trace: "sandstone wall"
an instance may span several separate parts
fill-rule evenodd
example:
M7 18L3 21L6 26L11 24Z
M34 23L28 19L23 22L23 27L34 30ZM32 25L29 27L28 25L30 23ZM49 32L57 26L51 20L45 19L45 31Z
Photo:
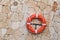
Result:
M54 1L55 0L0 0L0 40L60 40L60 0L57 0L58 6L57 10L55 11L57 12L54 12L50 9L53 7L51 7ZM46 28L42 33L38 34L35 35L30 33L26 28L26 20L31 14L35 13L37 13L35 14L41 13L45 18L47 22L47 24ZM37 22L37 21L36 20L36 22Z

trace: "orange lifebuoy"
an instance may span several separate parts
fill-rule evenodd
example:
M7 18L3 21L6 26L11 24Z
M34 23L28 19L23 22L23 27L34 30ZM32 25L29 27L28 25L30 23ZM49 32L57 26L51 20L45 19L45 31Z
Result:
M36 15L38 14L32 14L27 20L27 29L32 33L36 33L34 34L39 33L40 33L45 29L46 25L46 21L44 17L40 14ZM30 23L31 23L31 22L34 18L38 18L42 23L42 26L38 29L37 30L32 27Z

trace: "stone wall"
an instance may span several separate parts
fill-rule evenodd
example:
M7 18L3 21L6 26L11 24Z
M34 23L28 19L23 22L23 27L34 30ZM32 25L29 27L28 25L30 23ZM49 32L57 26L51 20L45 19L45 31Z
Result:
M60 0L56 0L58 4L58 8L57 8L56 12L54 12L52 11L52 7L51 7L54 1L55 0L0 0L0 40L60 40ZM46 28L42 33L38 34L35 35L29 32L26 27L26 19L33 14L35 13L38 14L38 13L43 15L45 17L47 24ZM36 20L36 22L37 22L37 21Z

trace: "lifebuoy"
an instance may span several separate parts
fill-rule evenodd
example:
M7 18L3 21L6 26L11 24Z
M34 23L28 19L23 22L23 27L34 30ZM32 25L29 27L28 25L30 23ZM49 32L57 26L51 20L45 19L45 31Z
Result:
M32 33L36 33L34 34L39 33L40 33L45 29L46 25L46 21L44 17L40 14L32 14L29 18L28 16L27 23L26 22L27 26L26 26L28 30ZM37 18L42 22L42 26L38 29L34 29L31 25L31 23L30 25L31 21L35 18Z

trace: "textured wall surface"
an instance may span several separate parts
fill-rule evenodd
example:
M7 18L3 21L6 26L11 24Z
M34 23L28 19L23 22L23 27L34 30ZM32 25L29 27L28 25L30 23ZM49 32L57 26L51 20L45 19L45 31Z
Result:
M53 12L51 9L53 8L51 7L54 1L55 0L0 0L0 40L60 40L60 0L56 0L58 4L58 7L56 11L57 12ZM42 33L34 35L35 34L32 34L27 30L26 25L26 19L31 15L35 13L38 14L38 13L42 14L45 18L47 22L47 24L46 28ZM36 20L36 22L37 22L37 21Z

